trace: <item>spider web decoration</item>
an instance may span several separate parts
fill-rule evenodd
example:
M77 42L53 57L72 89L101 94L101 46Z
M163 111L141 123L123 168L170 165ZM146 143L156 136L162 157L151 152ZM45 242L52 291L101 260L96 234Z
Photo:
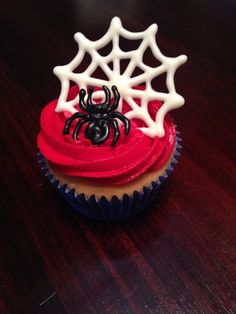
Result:
M149 137L163 137L165 133L163 125L164 118L166 113L171 110L179 107L184 104L184 98L176 92L174 81L174 75L177 68L181 65L186 62L187 58L184 54L174 58L165 56L161 52L156 43L157 24L153 24L143 32L131 32L122 27L121 21L118 17L114 17L111 22L110 27L103 37L95 41L88 40L82 33L76 33L74 37L79 46L79 51L73 60L66 65L54 67L54 74L61 80L61 91L56 108L56 112L70 111L72 114L78 111L74 106L78 104L79 98L78 94L73 100L67 101L68 94L70 87L70 81L74 81L80 88L86 88L89 86L101 87L106 84L110 89L112 85L116 85L119 91L121 98L119 104L118 111L122 112L122 104L124 99L131 109L124 115L130 119L138 119L143 120L146 126L139 129ZM166 72L166 86L169 93L155 91L151 85L152 79ZM141 40L141 43L136 50L126 51L121 50L119 43L120 36L129 40ZM143 62L143 57L145 52L149 47L153 55L161 64L156 67L149 66ZM148 110L148 103L155 100L160 100L163 104L157 112L154 121L151 117ZM91 56L91 62L86 69L80 73L72 72L81 64L86 53ZM107 79L100 79L91 76L98 67L102 69ZM103 56L97 51L107 46L112 41L112 50L107 56ZM93 99L103 99L104 95L104 91L97 91L93 93ZM124 72L121 75L121 60L128 59L130 60ZM132 75L136 67L141 69L143 73L132 77ZM145 90L138 90L134 87L144 85ZM137 104L134 99L140 99L140 105ZM109 65L111 62L113 66L112 70Z

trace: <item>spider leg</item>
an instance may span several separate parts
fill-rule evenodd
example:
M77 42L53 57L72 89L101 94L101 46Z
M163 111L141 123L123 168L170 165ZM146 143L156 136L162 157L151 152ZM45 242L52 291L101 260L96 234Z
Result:
M130 130L130 120L120 113L116 111L110 114L111 119L112 118L117 118L121 120L125 127L125 135L129 135L128 134Z
M88 95L87 106L89 107L93 106L92 99L92 94L94 90L94 87L92 86L90 86L88 91Z
M64 135L69 134L70 128L73 121L78 118L86 119L87 117L87 115L77 112L75 113L66 121L63 132Z
M109 88L107 86L103 85L102 87L104 91L105 95L106 99L105 97L105 102L99 105L101 105L103 109L103 110L108 108L109 105L111 100L111 94Z
M116 86L114 86L113 84L112 89L114 96L114 101L113 105L109 108L109 112L116 110L118 107L120 99L120 95Z
M73 133L72 136L74 140L78 140L78 134L80 129L84 123L88 122L88 119L81 119L83 120L79 120L77 123Z
M86 94L86 93L85 89L82 88L79 92L79 105L82 110L86 112L87 112L86 107L84 100L84 98Z
M117 141L120 136L120 133L118 124L116 120L110 119L109 120L112 125L113 125L114 131L114 136L113 140L111 144L111 146L114 146L115 145Z

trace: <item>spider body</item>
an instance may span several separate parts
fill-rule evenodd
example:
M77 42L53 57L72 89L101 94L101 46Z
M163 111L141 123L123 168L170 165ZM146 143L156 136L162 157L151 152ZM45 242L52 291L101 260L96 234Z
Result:
M73 139L78 140L78 134L83 124L88 123L85 130L85 137L91 140L92 144L101 144L106 141L110 134L110 127L112 126L114 129L114 136L111 145L114 146L120 136L120 132L118 124L116 119L119 119L124 124L125 128L125 135L129 134L130 128L130 120L121 113L116 110L119 104L120 96L116 86L112 86L112 91L114 95L114 101L111 106L111 92L107 86L102 86L105 94L105 102L98 104L92 104L92 94L94 90L94 87L89 87L87 100L86 105L84 100L86 93L85 89L81 89L79 93L79 105L82 110L87 113L76 112L66 121L64 129L63 134L69 134L72 122L78 119L74 130L72 136Z

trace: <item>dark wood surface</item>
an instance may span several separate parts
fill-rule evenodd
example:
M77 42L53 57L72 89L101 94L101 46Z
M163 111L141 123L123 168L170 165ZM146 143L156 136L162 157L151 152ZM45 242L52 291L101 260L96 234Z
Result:
M110 1L77 0L71 1L2 0L0 7L1 72L0 101L0 126L1 142L0 157L1 189L0 212L0 314L53 313L236 313L236 261L235 138L236 105L235 98L235 0L215 1L211 0L147 1ZM98 223L86 220L70 209L48 183L39 169L36 157L36 139L39 128L40 109L50 100L58 96L60 89L59 80L51 73L54 66L68 63L76 54L77 46L72 36L79 30L94 40L104 33L114 15L120 16L125 26L134 31L142 30L155 21L159 26L158 43L165 54L172 56L185 53L190 59L176 74L177 89L186 98L186 106L172 113L184 138L182 156L173 174L163 188L157 201L151 210L130 221L121 223Z

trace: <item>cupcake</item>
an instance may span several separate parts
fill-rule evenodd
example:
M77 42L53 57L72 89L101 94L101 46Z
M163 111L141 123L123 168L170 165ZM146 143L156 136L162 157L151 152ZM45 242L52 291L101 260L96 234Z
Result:
M100 39L96 41L90 41L80 33L75 33L75 39L79 45L79 51L75 58L67 65L54 68L54 72L61 81L61 93L58 99L52 101L43 108L41 115L41 128L38 138L39 158L41 167L50 181L62 194L70 205L82 214L92 219L113 220L126 219L149 207L155 198L160 187L172 171L179 155L180 139L174 123L168 112L183 105L185 100L176 92L174 82L174 74L177 68L188 59L184 55L174 58L167 57L162 54L156 44L155 37L158 28L154 23L146 31L134 33L124 29L119 18L114 17L106 34ZM132 40L141 40L139 48L129 51L122 51L119 47L119 36ZM152 85L152 80L157 76L166 72L167 93L157 91ZM145 64L143 60L143 55L147 47L151 49L153 55L161 64L155 67ZM89 53L92 61L82 73L75 73L76 68L83 62L84 53ZM110 43L114 43L111 52L106 56L99 55L99 50ZM120 61L124 59L130 59L127 67L121 74ZM107 79L95 76L94 72L98 66L103 71ZM143 72L135 76L134 72L137 67ZM74 81L74 85L71 89L69 81Z

